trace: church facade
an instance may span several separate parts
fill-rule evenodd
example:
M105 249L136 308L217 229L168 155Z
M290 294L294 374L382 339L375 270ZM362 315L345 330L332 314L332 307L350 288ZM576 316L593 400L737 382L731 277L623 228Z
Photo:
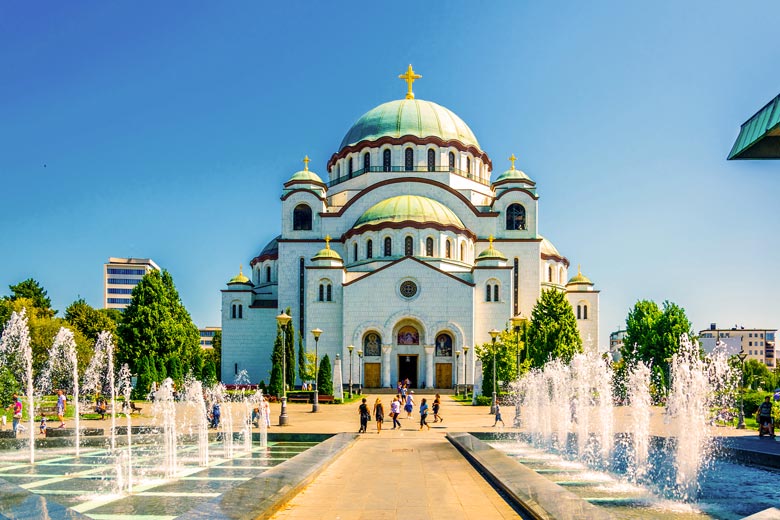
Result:
M510 318L519 314L529 316L543 288L563 291L572 305L585 347L596 349L599 330L599 293L581 272L569 279L570 262L539 231L538 210L539 196L536 183L516 166L512 155L509 168L494 177L492 161L465 122L445 107L413 97L412 82L419 77L410 68L400 77L409 83L406 98L382 104L364 114L349 130L327 164L328 182L310 169L306 157L303 170L294 173L282 188L281 232L250 261L251 272L233 277L222 291L222 381L229 383L244 369L253 383L270 380L270 359L277 328L275 316L289 306L296 331L302 331L306 349L315 352L312 329L323 330L318 343L319 357L341 358L345 383L362 381L364 387L388 387L408 377L414 387L452 388L458 382L471 384L476 380L474 346L490 341L489 330L506 328Z

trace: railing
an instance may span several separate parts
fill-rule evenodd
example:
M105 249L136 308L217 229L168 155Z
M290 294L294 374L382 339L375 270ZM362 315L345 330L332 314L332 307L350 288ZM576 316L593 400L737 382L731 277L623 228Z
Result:
M335 179L331 180L327 183L328 188L339 184L360 176L370 172L389 172L412 173L422 172L431 173L443 172L444 173L453 173L465 178L469 179L484 185L489 186L490 182L483 179L469 172L454 168L444 167L436 167L432 168L426 167L414 167L410 169L402 166L392 166L388 167L378 166L372 166L372 167L360 169Z

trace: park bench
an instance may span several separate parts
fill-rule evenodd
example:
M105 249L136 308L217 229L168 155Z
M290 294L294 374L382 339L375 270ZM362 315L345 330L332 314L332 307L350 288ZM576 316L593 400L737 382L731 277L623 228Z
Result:
M293 396L289 396L288 398L288 402L293 403L293 402L298 403L309 403L311 399L307 396L295 395Z
M51 416L55 416L56 412L56 405L48 405L44 406L39 406L39 411L42 416L50 417Z
M331 395L319 395L318 398L318 402L321 403L333 403L335 398Z

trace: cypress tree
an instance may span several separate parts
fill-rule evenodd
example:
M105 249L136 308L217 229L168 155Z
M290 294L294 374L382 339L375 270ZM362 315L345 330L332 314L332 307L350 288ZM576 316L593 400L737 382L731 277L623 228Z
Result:
M317 383L318 393L322 395L333 395L332 367L327 353L321 360L318 372L318 379Z
M272 367L268 389L269 394L279 396L282 394L282 358L283 354L282 343L282 330L277 323L277 334L274 343L274 347L271 356Z

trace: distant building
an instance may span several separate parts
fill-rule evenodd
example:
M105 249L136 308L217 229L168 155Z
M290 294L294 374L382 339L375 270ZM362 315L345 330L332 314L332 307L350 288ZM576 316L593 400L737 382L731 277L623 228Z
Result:
M202 349L213 348L213 338L216 332L221 331L221 327L206 327L199 329L200 337L200 345Z
M124 310L130 304L132 290L140 281L146 273L152 270L160 271L159 267L152 259L136 258L120 258L110 257L108 263L104 264L104 308Z
M729 354L734 355L743 349L747 356L746 360L755 359L763 363L770 369L774 369L776 365L775 358L775 345L776 329L747 329L743 327L735 327L728 329L718 329L717 324L712 323L709 328L699 332L700 343L705 352L711 352L719 341L724 346Z
M626 335L626 329L620 329L610 334L609 353L613 361L619 361L622 357L621 351Z
M780 159L780 95L778 95L744 123L728 157L729 160L740 159Z

